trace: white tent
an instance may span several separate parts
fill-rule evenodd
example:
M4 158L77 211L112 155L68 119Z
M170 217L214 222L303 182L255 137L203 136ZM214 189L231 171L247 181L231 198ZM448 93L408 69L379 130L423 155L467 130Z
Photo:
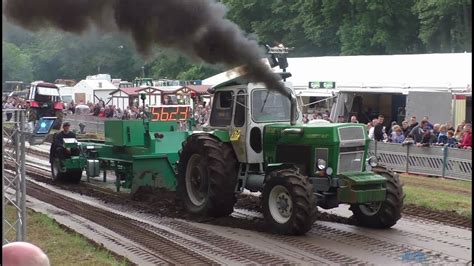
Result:
M421 87L428 88L432 87L447 88L464 88L472 83L472 53L449 53L447 54L429 54L395 55L346 56L309 57L293 58L288 58L289 66L287 70L293 76L287 80L292 82L296 89L306 89L311 81L327 81L336 82L336 88L378 87L383 88L412 88ZM236 77L236 72L228 71L203 80L203 85L215 85ZM282 72L277 66L274 72Z
M79 103L81 100L85 103L90 102L95 103L99 102L99 98L100 99L107 103L111 97L110 93L117 89L110 81L106 80L101 80L85 79L76 84L74 87L75 102Z

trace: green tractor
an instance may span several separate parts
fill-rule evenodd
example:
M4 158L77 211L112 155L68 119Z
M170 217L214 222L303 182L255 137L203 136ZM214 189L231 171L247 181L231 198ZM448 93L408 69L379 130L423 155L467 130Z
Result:
M68 143L81 151L79 156L73 156L61 163L62 167L52 167L53 177L72 177L77 183L85 170L87 177L97 177L103 172L105 182L107 171L115 171L117 189L127 188L134 194L142 187L160 188L178 192L186 210L194 214L215 217L227 216L233 212L238 194L248 190L252 192L261 192L263 214L269 228L280 234L301 235L310 230L317 217L317 207L328 209L337 207L341 204L349 204L354 216L362 226L377 228L390 228L401 218L404 195L401 183L397 174L378 164L376 157L368 157L368 138L365 125L359 124L333 123L303 124L293 87L284 80L291 75L285 71L281 75L286 91L277 92L258 83L249 83L240 77L236 77L212 88L213 102L209 123L202 131L180 131L177 126L179 121L192 120L187 106L152 107L144 120L108 120L104 121L105 141L85 140ZM271 66L278 64L283 70L287 65L283 48L272 52ZM169 119L161 121L155 117L162 117L164 113ZM145 103L145 94L140 98Z
M301 235L309 231L316 218L318 206L325 209L335 208L340 204L349 204L354 216L362 226L377 228L388 228L394 225L401 217L404 195L401 183L397 174L379 165L375 157L367 158L368 138L365 126L361 124L344 124L330 123L302 124L295 95L289 83L285 83L290 98L269 90L262 84L240 82L236 79L213 88L213 103L209 124L202 132L193 132L182 145L178 165L177 190L187 210L195 214L219 217L232 214L237 195L246 189L252 192L262 192L263 215L269 227L276 233Z

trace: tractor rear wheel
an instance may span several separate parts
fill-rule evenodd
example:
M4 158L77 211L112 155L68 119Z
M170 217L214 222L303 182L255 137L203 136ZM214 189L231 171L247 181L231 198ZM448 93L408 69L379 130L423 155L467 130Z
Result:
M64 179L65 173L62 173L60 170L61 168L59 159L53 159L53 160L51 164L51 170L52 178L53 182L63 181Z
M234 192L237 179L237 162L231 145L222 142L208 134L194 134L187 139L183 144L183 148L180 152L180 157L178 165L178 193L188 211L194 214L218 217L226 216L232 213L236 200Z
M398 174L394 173L394 172L382 167L379 167L372 169L373 172L386 178L387 179L386 186L386 199L382 202L378 202L362 204L352 204L350 208L353 213L354 217L359 223L360 225L372 228L389 228L396 224L401 217L403 207L403 203L405 195L403 191L403 185L400 180Z
M300 174L297 170L289 169L271 171L270 177L264 185L263 194L263 212L266 222L273 231L280 234L299 235L304 234L311 229L312 225L316 219L317 210L315 197L313 193L313 186L309 181L307 177Z

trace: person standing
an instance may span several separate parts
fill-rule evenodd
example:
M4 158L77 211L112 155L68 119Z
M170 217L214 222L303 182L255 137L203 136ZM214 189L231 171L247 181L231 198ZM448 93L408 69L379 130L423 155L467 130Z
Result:
M392 143L403 143L405 139L405 137L400 126L396 125L395 125L392 130L390 139Z
M465 123L463 130L463 134L462 139L459 145L460 148L465 149L471 149L472 147L472 125L468 123L466 125Z
M368 136L370 138L368 139L375 140L375 127L378 126L379 122L377 118L375 118L372 120L372 124L369 130Z
M383 141L385 138L386 140L385 128L383 124L384 120L384 116L383 115L379 115L378 118L378 123L374 128L374 140L377 141Z
M429 128L427 127L428 121L424 120L423 120L422 119L421 123L412 129L407 137L412 137L415 143L420 143L422 140L426 130Z
M354 115L352 116L351 117L351 123L359 123L359 121L358 121L356 116Z

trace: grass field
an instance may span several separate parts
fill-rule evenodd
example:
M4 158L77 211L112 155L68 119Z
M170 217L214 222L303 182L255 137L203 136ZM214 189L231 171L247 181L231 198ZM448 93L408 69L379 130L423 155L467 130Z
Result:
M404 183L404 190L406 194L405 203L421 206L426 208L444 211L454 211L459 214L472 220L472 182L466 181L437 178L432 178L421 176L401 175L401 178Z
M127 261L118 259L105 249L98 247L91 243L84 237L72 232L66 231L59 226L56 222L45 215L28 210L27 223L27 241L36 245L42 249L48 256L52 265L95 265L99 266L106 265L128 265ZM15 213L13 207L8 205L6 209L6 215L12 218ZM6 239L14 239L12 231Z

